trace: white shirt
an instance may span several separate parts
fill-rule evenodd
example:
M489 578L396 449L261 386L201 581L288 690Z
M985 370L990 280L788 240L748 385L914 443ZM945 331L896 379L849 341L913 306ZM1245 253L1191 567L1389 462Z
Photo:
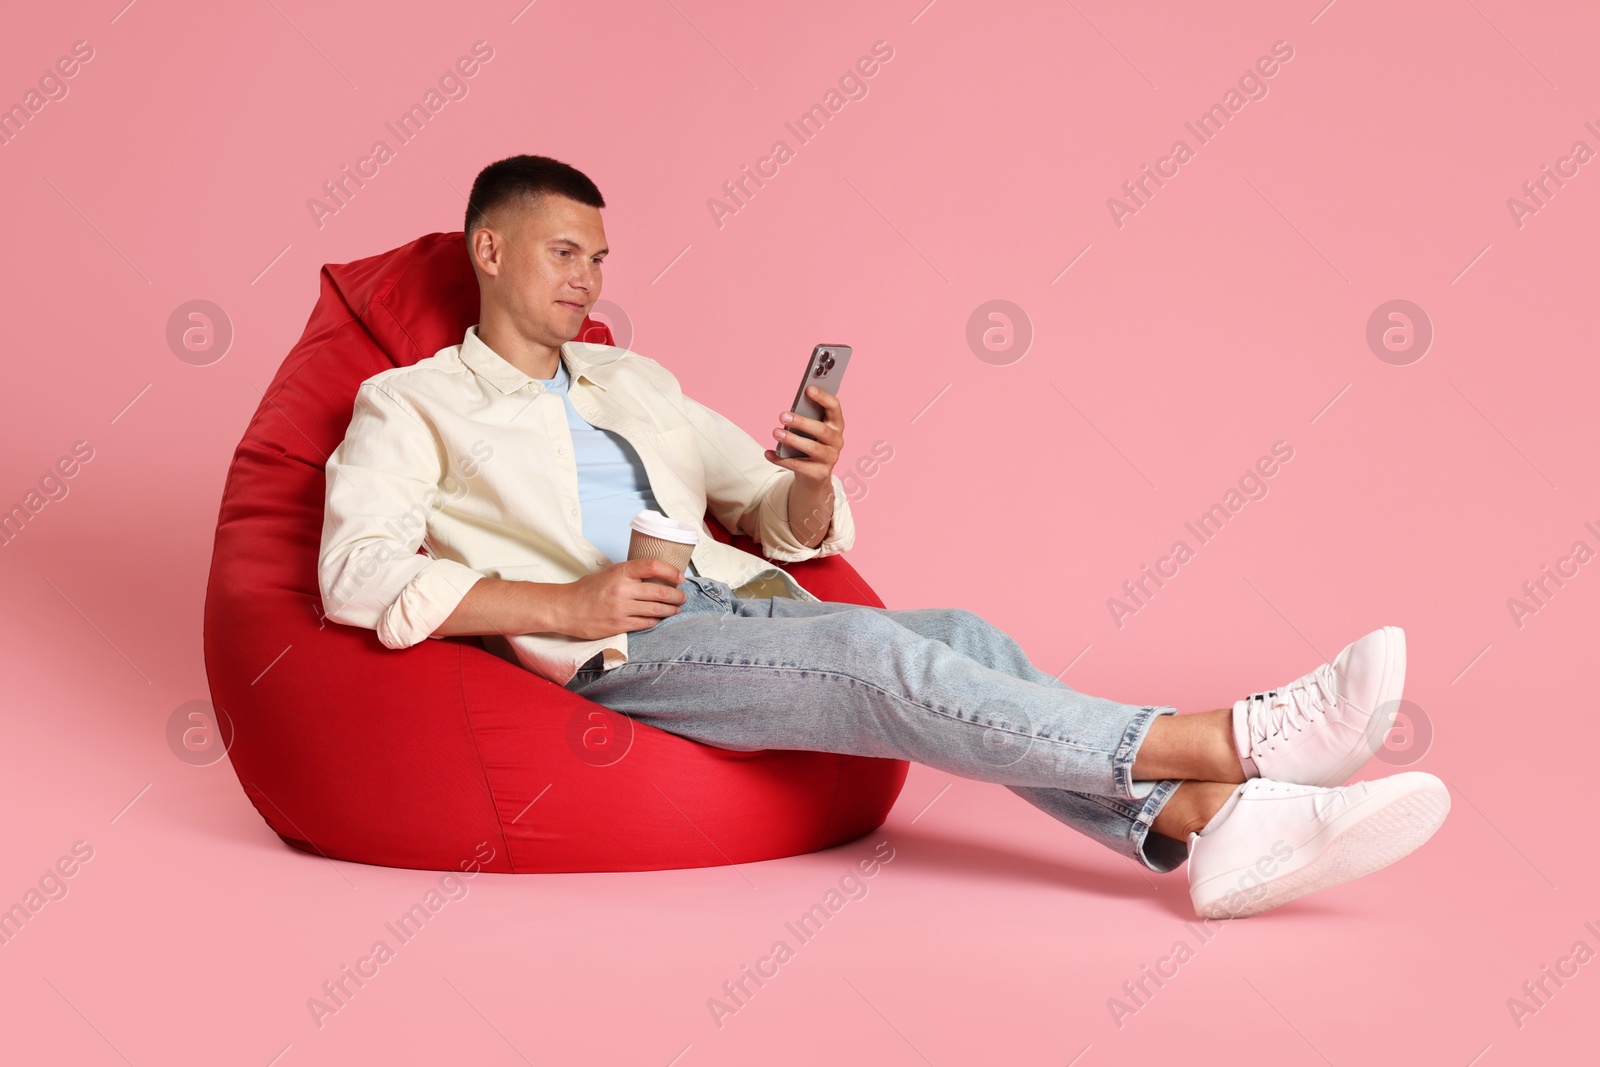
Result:
M612 562L584 537L576 465L564 402L481 342L474 325L462 341L410 366L385 370L360 384L346 436L327 461L325 511L318 576L326 616L335 622L374 629L384 646L405 649L431 636L479 578L569 583ZM843 485L836 475L829 534L815 549L801 545L790 529L787 512L792 473L765 460L762 446L729 419L683 395L675 376L652 359L612 346L567 341L560 353L572 376L567 398L586 422L620 434L637 451L663 513L698 526L703 536L691 559L697 574L727 582L740 595L818 599L769 561L714 540L703 520L707 509L730 531L747 533L775 560L790 562L847 551L854 543L854 525ZM595 639L543 633L482 637L489 650L563 685L598 651L607 670L627 660L627 634Z

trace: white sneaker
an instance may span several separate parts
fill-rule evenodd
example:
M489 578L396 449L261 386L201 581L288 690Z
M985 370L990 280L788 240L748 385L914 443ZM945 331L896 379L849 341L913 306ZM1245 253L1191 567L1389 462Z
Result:
M1335 660L1278 689L1249 696L1233 705L1234 744L1247 777L1331 787L1343 783L1382 746L1395 718L1404 681L1406 656L1404 632L1390 625L1369 634L1345 648Z
M1372 873L1414 851L1440 827L1450 807L1449 789L1435 776L1421 772L1406 772L1338 788L1324 788L1258 778L1242 783L1203 830L1189 834L1188 875L1193 906L1201 918L1238 918L1269 910L1304 895Z

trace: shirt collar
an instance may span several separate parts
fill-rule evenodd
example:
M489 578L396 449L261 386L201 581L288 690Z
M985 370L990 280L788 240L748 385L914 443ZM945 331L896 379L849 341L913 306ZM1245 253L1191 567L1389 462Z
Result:
M467 327L460 349L460 358L469 369L507 395L513 394L531 383L538 390L545 388L539 381L528 376L496 352L478 337L478 325ZM573 380L583 379L605 390L605 386L593 372L603 364L589 357L580 346L569 342L561 345L561 355Z

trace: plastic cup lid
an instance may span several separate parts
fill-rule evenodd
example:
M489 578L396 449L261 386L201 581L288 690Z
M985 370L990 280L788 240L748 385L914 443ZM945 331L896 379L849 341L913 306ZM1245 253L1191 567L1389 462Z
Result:
M648 509L640 512L631 521L631 529L645 535L682 544L697 545L700 539L698 528Z

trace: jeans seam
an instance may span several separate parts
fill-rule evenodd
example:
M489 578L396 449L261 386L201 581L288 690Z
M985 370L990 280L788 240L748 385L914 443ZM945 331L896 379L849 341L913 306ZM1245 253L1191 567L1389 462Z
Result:
M1117 814L1130 820L1135 820L1139 818L1141 809L1125 802L1118 798L1089 793L1082 793L1081 795Z
M1130 826L1129 839L1140 862L1150 870L1158 870L1146 855L1144 846L1156 815L1182 783L1180 779L1165 779L1157 782L1151 793L1144 799Z
M1140 708L1128 725L1113 758L1114 780L1121 796L1131 800L1140 799L1133 795L1133 785L1132 768L1136 758L1136 748L1140 745L1151 724L1161 714L1176 714L1176 708L1162 706L1145 706Z
M987 726L934 708L907 697L894 693L871 681L841 672L818 667L794 667L770 664L694 659L673 659L675 660L635 662L631 660L613 669L613 673L635 667L661 666L665 668L680 666L730 667L814 674L826 679L840 680L864 686L895 700L946 720L986 729L994 729L1010 736L1029 741L1041 741L1073 751L1108 757L1112 754L1103 749L1082 746L1074 742Z
M709 584L714 579L707 579L702 576L687 576L685 581L693 581L701 594L716 601L720 605L725 608L731 608L730 598L725 598L714 586ZM703 580L696 581L697 577Z

